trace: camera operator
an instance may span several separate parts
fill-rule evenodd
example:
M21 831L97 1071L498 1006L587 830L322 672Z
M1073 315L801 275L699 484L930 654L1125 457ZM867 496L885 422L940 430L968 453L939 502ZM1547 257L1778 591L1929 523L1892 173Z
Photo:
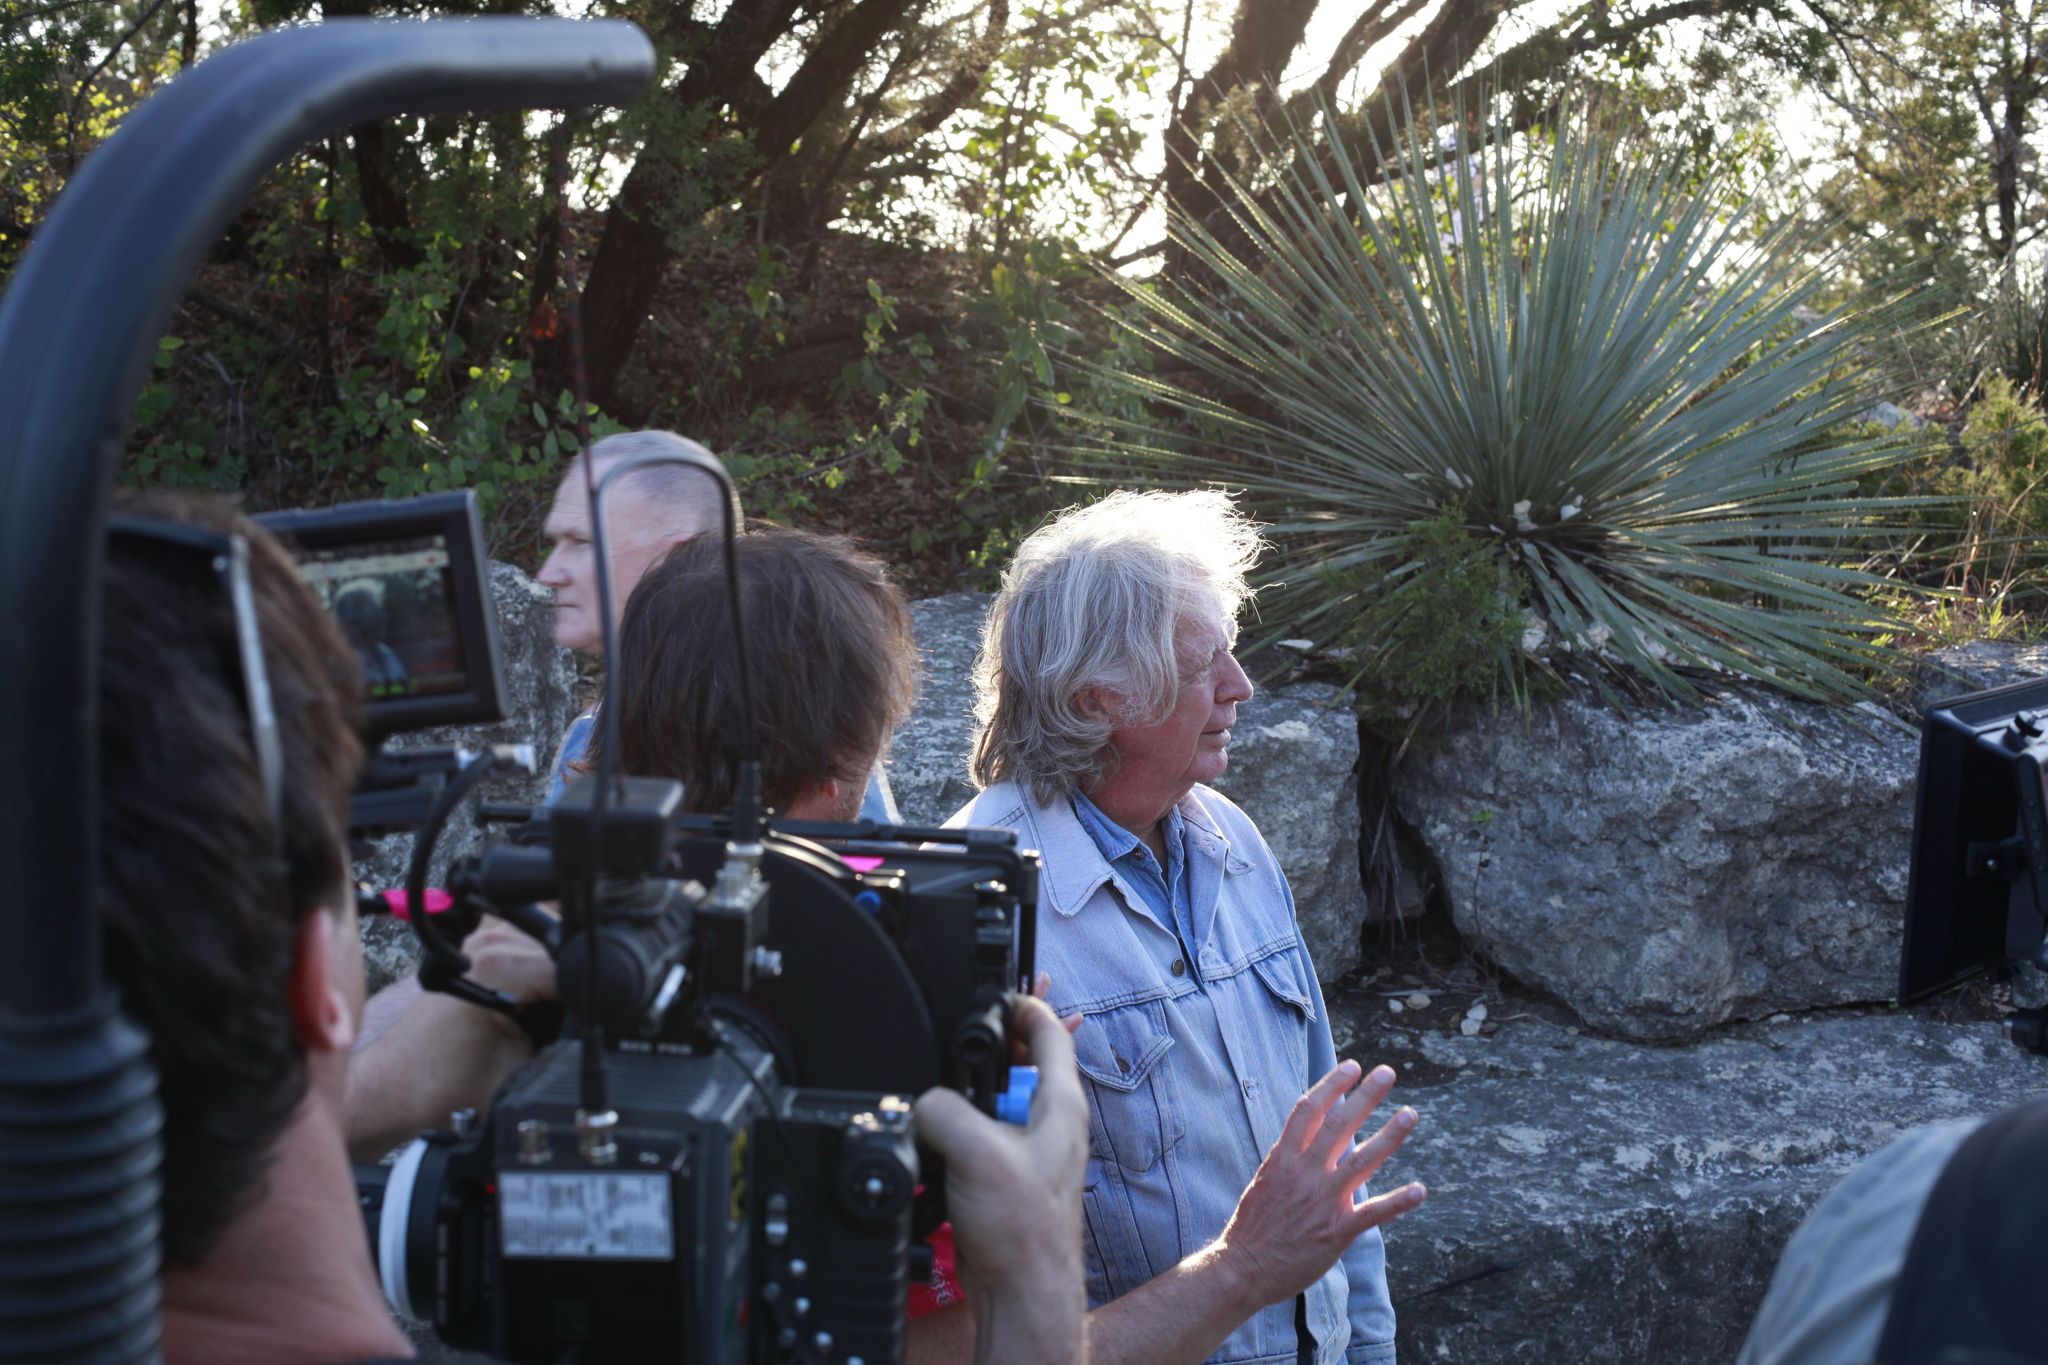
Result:
M218 504L161 495L122 501L104 580L100 714L102 888L108 971L131 1016L151 1034L163 1105L163 1347L169 1363L381 1361L413 1354L384 1307L369 1256L343 1135L342 1096L362 1000L362 966L345 852L348 796L361 756L353 725L361 684L354 655L269 535ZM1028 1129L996 1124L945 1093L918 1102L931 1142L949 1157L962 1245L990 1318L999 1365L1061 1365L1077 1359L1083 1298L1074 1270L1085 1113L1064 1030L1037 1001L1019 1001L1013 1020L1044 1075ZM249 621L237 620L236 540L246 547ZM259 658L242 654L241 639L259 640Z
M356 657L273 540L245 520L213 504L159 497L122 501L116 511L162 524L159 534L112 536L104 581L100 716L102 890L109 973L131 1014L151 1035L164 1108L163 1305L165 1357L175 1361L328 1361L411 1354L383 1304L369 1258L341 1124L343 1083L362 1000L362 965L345 853L348 797L360 756L353 725L360 687ZM261 660L242 657L231 585L221 578L231 536L243 539ZM274 803L263 779L247 670L264 671L282 766Z
M604 524L610 560L612 599L620 616L642 577L672 549L721 526L718 486L702 474L680 465L649 465L623 478L606 501ZM585 470L575 462L559 486L544 529L553 544L537 580L554 591L556 600L555 641L561 646L595 654L603 649ZM691 454L715 461L716 457L698 443L668 431L648 430L610 436L591 444L589 480L593 485L622 459L653 454ZM557 798L573 766L589 756L595 710L579 715L566 733L554 765L549 800ZM858 813L874 820L894 822L900 818L880 768L861 775L866 790Z
M1053 978L1051 1004L1086 1021L1075 1037L1094 1117L1087 1206L1091 1349L1097 1360L1391 1363L1395 1338L1379 1225L1421 1203L1419 1184L1357 1203L1366 1181L1412 1130L1416 1115L1403 1108L1363 1145L1352 1139L1394 1083L1391 1070L1337 1062L1325 1008L1282 871L1251 820L1207 783L1223 774L1237 706L1253 693L1231 650L1259 544L1257 529L1216 492L1119 494L1063 514L1024 540L993 604L976 676L982 726L972 770L983 789L953 823L1014 828L1043 858L1037 954Z

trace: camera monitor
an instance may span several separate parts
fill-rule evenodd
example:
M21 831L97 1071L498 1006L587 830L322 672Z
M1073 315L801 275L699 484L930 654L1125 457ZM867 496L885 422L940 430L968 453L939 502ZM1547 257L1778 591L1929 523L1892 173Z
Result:
M1993 967L2041 957L2048 911L2048 802L2044 802L2043 772L2048 762L2048 678L1954 698L1929 707L1923 721L1914 840L1899 984L1901 1002L1918 1000Z
M486 594L487 574L479 512L473 492L463 490L392 502L360 502L327 509L275 512L256 519L290 546L305 580L333 616L362 664L367 702L365 728L372 738L426 726L488 722L503 719L503 674L495 617Z

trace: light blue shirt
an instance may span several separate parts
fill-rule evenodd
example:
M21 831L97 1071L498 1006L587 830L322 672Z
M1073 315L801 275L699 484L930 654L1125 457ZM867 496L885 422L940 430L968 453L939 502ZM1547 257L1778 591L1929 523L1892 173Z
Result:
M1301 1093L1336 1064L1328 1020L1284 876L1252 822L1221 794L1198 785L1168 818L1167 867L1082 798L1041 805L1007 782L983 792L948 823L1011 828L1042 857L1036 965L1052 974L1050 1002L1061 1015L1086 1017L1074 1041L1091 1108L1090 1152L1084 1184L1084 1260L1091 1307L1130 1292L1216 1239ZM1385 1283L1383 1242L1377 1229L1366 1232L1304 1296L1318 1365L1393 1361L1394 1318ZM1233 1332L1209 1359L1219 1365L1294 1365L1299 1357L1292 1299L1264 1308Z
M1159 922L1175 931L1185 946L1191 931L1185 868L1184 821L1177 809L1169 810L1163 824L1162 837L1167 850L1167 866L1163 870L1149 848L1134 834L1114 822L1086 795L1077 791L1071 798L1075 814L1105 859L1126 877Z
M596 711L594 707L578 716L566 731L551 772L545 803L551 805L560 798L570 775L569 764L585 759L593 742ZM884 774L879 766L871 774L859 813L862 818L889 824L901 823L901 818Z
M1934 1124L1908 1133L1856 1167L1811 1210L1780 1256L1768 1290L1736 1365L1863 1365L1875 1359L1896 1284L1926 1202L1952 1156L1984 1120L1974 1119Z

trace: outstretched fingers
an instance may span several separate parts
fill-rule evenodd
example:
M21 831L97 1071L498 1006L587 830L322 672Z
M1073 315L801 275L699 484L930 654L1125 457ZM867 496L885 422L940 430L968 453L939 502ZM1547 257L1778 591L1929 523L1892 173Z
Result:
M1339 1063L1296 1101L1283 1128L1278 1144L1293 1152L1304 1151L1322 1130L1325 1120L1334 1106L1358 1083L1360 1068L1356 1062L1348 1059Z
M1405 1142L1417 1125L1418 1117L1414 1109L1403 1106L1368 1139L1350 1150L1340 1163L1344 1195L1347 1202Z
M1374 1068L1330 1112L1316 1141L1326 1169L1333 1168L1350 1149L1355 1135L1393 1088L1396 1077L1392 1068L1382 1065Z
M1350 1235L1354 1238L1372 1228L1381 1226L1419 1207L1426 1200L1427 1190L1421 1182L1411 1182L1392 1191L1375 1197L1355 1206L1350 1212Z

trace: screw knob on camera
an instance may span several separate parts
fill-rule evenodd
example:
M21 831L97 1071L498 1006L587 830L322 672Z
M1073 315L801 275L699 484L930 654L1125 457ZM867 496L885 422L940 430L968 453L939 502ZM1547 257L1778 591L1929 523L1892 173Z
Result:
M1031 1107L1039 1081L1039 1069L1035 1066L1011 1066L1008 1090L995 1096L995 1117L1000 1121L1022 1126L1028 1126Z

